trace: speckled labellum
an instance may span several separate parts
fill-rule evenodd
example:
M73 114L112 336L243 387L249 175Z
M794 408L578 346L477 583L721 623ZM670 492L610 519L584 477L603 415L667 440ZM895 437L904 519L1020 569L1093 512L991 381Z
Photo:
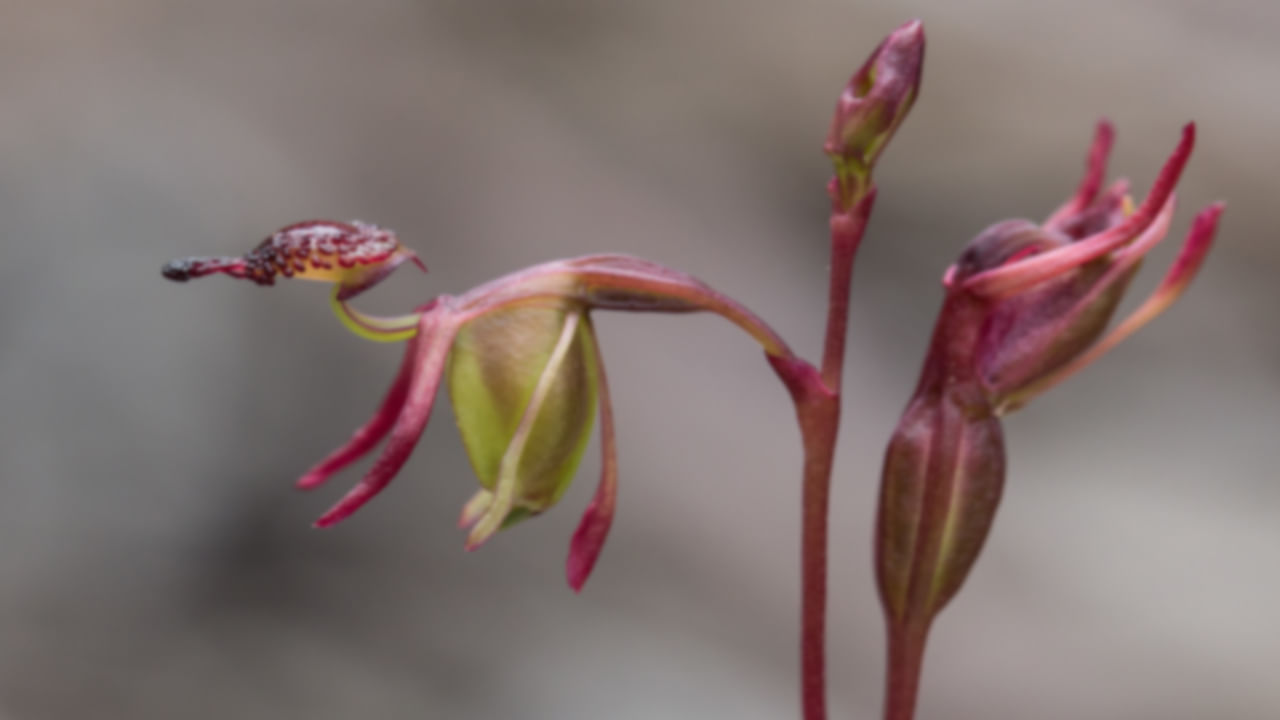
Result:
M167 263L161 272L170 280L181 281L216 273L247 279L261 285L272 285L278 276L335 283L340 289L339 298L345 300L381 281L406 260L411 260L425 272L426 268L413 252L402 246L391 231L363 222L306 221L285 227L265 239L253 250L239 258L188 258Z

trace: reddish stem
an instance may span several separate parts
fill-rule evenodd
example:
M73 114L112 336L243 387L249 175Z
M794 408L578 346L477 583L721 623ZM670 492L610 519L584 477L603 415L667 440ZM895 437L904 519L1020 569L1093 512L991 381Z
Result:
M847 208L837 206L833 211L831 221L832 242L828 314L821 373L805 363L770 357L771 361L793 396L802 436L804 451L802 505L802 597L801 669L803 720L826 720L825 675L825 630L829 501L831 477L840 417L841 399L840 390L846 341L853 264L875 197L875 188L871 188Z
M836 395L840 395L850 301L850 295L854 260L876 197L876 187L870 186L860 199L855 200L848 208L834 207L830 220L831 242L831 263L829 285L828 313L822 365L822 381Z
M890 622L888 634L888 656L887 660L884 720L913 720L916 706L924 652L928 631L928 627Z
M808 720L824 720L826 716L825 697L825 624L828 564L827 559L830 482L840 415L840 396L836 394L824 396L806 407L797 406L800 415L805 455L802 497L802 685L803 719Z

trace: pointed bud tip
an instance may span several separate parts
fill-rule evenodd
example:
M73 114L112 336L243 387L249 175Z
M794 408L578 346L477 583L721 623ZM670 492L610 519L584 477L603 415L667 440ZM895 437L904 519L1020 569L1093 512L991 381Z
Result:
M924 44L924 32L923 21L918 18L907 21L891 33L890 37L898 41L918 45Z
M868 172L909 111L918 93L921 80L925 43L923 25L919 20L911 20L888 34L847 83L838 101L824 150L839 165L852 166L862 173Z

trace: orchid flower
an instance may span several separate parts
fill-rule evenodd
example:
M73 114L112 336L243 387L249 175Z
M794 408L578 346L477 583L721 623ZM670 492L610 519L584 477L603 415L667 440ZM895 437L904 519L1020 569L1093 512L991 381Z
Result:
M917 388L887 449L879 508L876 557L878 583L890 631L889 699L899 710L888 717L910 717L926 634L932 619L958 591L982 548L999 502L1005 474L1005 456L1000 418L1100 357L1172 304L1194 278L1212 243L1223 206L1214 203L1196 216L1179 255L1154 294L1109 333L1103 335L1128 285L1146 254L1167 235L1175 205L1175 188L1193 148L1195 128L1189 124L1144 201L1135 207L1124 179L1102 188L1114 130L1105 120L1098 125L1085 174L1075 194L1041 224L1016 219L997 223L979 234L944 275L945 297Z
M510 274L457 296L442 295L405 316L388 318L365 315L348 302L408 260L426 268L390 231L360 222L307 221L283 228L241 258L192 258L168 263L162 273L176 282L217 272L270 286L278 276L333 282L332 305L336 315L353 332L372 341L407 341L401 368L371 420L297 482L299 488L314 489L387 439L385 449L359 483L315 523L329 528L351 515L384 489L404 466L429 420L440 383L447 381L459 430L481 488L462 509L459 525L470 530L465 547L475 550L502 528L551 508L568 488L583 454L598 406L601 420L602 467L598 488L572 538L566 572L569 585L580 591L595 564L611 525L616 501L618 469L612 408L603 364L590 313L597 309L676 313L710 311L724 316L758 341L776 367L807 367L766 324L745 308L689 275L637 258L620 255L596 255L545 263Z

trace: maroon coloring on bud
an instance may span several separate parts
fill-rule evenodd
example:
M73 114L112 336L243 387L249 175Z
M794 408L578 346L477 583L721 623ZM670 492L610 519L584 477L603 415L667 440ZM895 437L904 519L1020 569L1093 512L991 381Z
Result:
M877 531L877 581L885 611L894 623L927 625L933 616L957 593L981 551L1000 500L1004 482L1005 460L1001 424L971 385L959 385L935 378L926 392L916 397L908 408L886 452Z
M824 148L827 154L869 169L908 112L918 94L921 80L925 42L922 22L913 19L887 35L858 71L851 77L839 99Z
M984 304L957 287L948 291L916 390L887 449L882 482L877 534L877 574L882 601L890 618L897 622L926 624L958 590L982 547L1000 498L1004 475L1004 454L1001 428L977 374Z

